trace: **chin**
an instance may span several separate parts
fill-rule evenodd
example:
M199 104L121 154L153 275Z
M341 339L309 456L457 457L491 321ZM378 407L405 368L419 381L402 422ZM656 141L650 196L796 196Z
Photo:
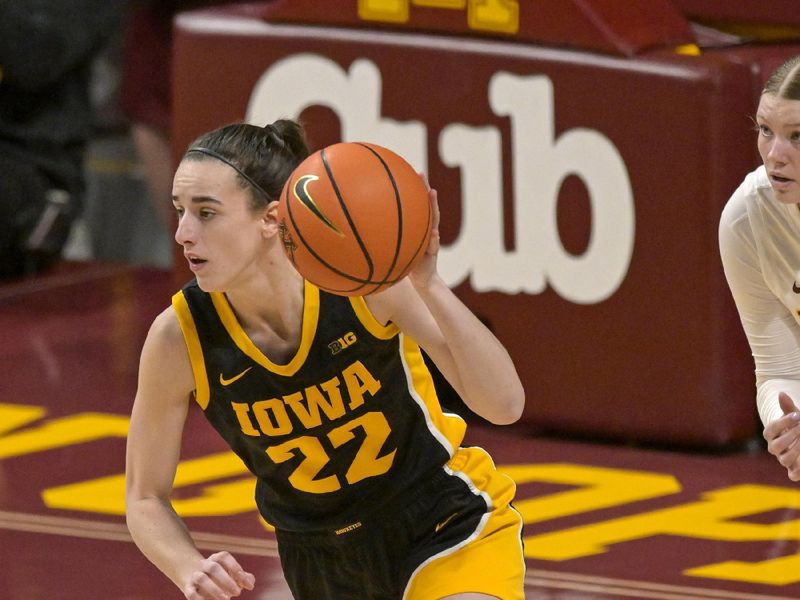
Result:
M219 291L218 286L215 286L213 281L206 277L196 276L197 283L201 290L208 293Z
M789 193L782 193L776 192L775 197L778 201L784 204L790 205L795 204L800 204L800 193L793 192Z

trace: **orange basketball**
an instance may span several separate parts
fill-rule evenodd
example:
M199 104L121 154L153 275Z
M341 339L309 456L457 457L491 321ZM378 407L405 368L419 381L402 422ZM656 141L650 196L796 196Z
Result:
M410 164L396 153L375 144L354 142L334 144L312 154L295 169L284 186L278 210L282 239L287 255L301 275L320 288L338 295L367 295L387 288L401 280L425 254L429 239L431 212L426 184Z

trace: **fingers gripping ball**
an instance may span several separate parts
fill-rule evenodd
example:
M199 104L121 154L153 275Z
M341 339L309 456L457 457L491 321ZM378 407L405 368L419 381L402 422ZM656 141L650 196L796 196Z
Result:
M285 252L302 276L322 289L340 295L367 295L388 288L404 277L425 254L430 236L431 214L427 185L409 163L392 151L374 144L353 142L334 144L312 154L295 169L283 188L278 213Z

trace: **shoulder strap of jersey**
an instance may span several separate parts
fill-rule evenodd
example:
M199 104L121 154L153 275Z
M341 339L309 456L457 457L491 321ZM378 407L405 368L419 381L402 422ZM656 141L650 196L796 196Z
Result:
M202 347L192 312L189 307L187 297L191 284L187 284L182 290L172 296L172 305L177 317L187 346L195 382L195 400L204 411L208 405L210 398L209 386Z

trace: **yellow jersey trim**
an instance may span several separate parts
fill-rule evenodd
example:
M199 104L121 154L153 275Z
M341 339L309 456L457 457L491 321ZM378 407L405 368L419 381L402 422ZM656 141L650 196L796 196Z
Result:
M460 416L450 413L444 413L440 405L433 380L418 344L406 335L401 334L402 357L408 381L409 392L423 411L428 428L431 433L447 451L451 459L463 440L466 432L466 422Z
M239 323L227 298L222 292L213 292L209 294L226 330L237 346L246 354L260 365L272 372L285 376L293 376L304 363L307 358L317 327L319 315L319 289L309 282L305 282L304 289L304 305L300 346L291 361L283 365L275 363L268 358L251 340Z
M195 381L195 400L204 411L207 407L210 399L209 385L201 345L196 327L185 297L182 291L172 295L172 305L178 319L186 344Z

